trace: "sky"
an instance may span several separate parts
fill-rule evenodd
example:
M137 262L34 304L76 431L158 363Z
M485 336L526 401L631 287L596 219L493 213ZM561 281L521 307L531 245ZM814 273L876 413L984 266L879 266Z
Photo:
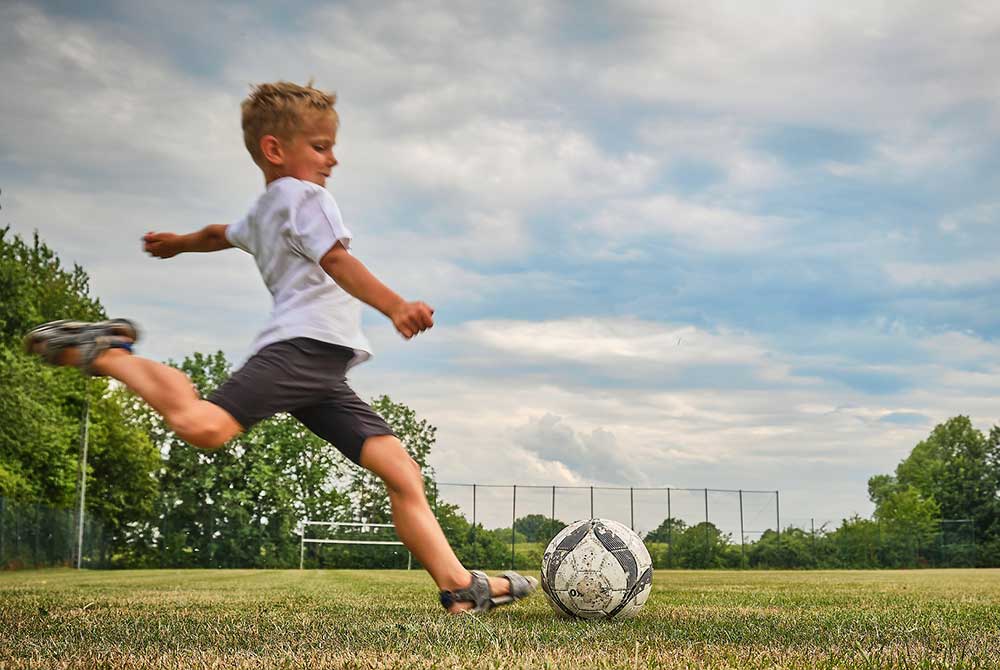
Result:
M269 314L270 298L250 257L237 250L156 260L140 253L145 231L187 232L240 219L264 186L242 143L238 109L251 84L281 79L314 84L339 96L338 166L328 185L354 235L352 252L396 292L435 307L435 328L407 342L373 309L363 317L376 357L349 375L362 398L387 394L439 429L430 460L441 482L554 486L778 490L782 524L831 523L873 511L865 489L870 475L888 473L939 423L961 413L984 431L1000 421L1000 263L1000 4L985 2L744 3L631 2L359 2L246 3L19 2L0 3L0 224L25 237L36 231L67 263L81 263L110 315L135 318L145 330L140 353L161 361L219 349L238 364ZM481 493L478 518L499 525L511 504ZM639 526L663 518L661 492L643 491ZM624 517L623 491L603 492L597 515ZM547 511L544 489L520 489L521 507ZM443 486L443 494L470 511L468 489ZM734 510L735 494L713 494L713 510ZM770 519L770 493L747 504ZM557 515L578 516L568 488ZM691 493L689 515L702 514L700 496Z

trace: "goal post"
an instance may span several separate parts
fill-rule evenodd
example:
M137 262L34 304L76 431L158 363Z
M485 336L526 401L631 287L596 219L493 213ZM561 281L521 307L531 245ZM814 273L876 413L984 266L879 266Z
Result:
M313 538L307 537L309 526L320 526L335 530L341 528L358 528L362 533L375 532L379 529L394 529L393 524L387 524L356 522L337 522L306 520L302 522L300 538L300 570L304 569L304 548L306 544L378 545L395 546L405 546L400 540L376 540ZM407 570L412 568L412 553L407 550Z

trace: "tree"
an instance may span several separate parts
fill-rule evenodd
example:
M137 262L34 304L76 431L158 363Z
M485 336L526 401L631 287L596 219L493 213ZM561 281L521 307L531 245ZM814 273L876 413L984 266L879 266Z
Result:
M973 427L968 416L957 416L935 427L928 437L916 445L908 456L897 466L895 476L877 475L869 480L869 492L878 509L901 491L912 488L906 503L899 499L894 509L905 510L918 516L924 513L910 509L920 501L935 501L942 519L972 519L977 539L984 547L980 562L1000 565L1000 435L1000 429L994 426L988 437ZM889 522L888 511L876 512L882 522Z
M129 426L123 417L125 397L111 389L107 380L88 378L75 369L50 367L20 351L23 333L42 322L65 318L92 320L107 318L100 302L89 294L89 277L79 265L66 270L57 255L35 235L30 245L4 228L0 230L0 380L0 495L24 502L66 509L74 504L77 487L80 441L85 402L90 402L91 427L89 437L87 509L111 532L109 552L120 544L129 526L138 522L148 511L156 487L149 474L155 463L155 451L141 431Z
M121 386L91 399L88 450L87 510L99 519L105 535L101 548L100 564L107 564L113 557L124 558L132 544L142 539L141 529L151 516L158 493L158 486L154 474L160 462L159 455L145 431L129 421L127 407L131 400L130 394Z
M510 529L506 529L506 534L502 540L497 532L484 530L481 524L471 525L464 516L460 514L456 505L439 502L436 509L436 516L448 540L460 561L469 568L495 568L508 565L510 556Z
M547 543L560 531L564 528L567 524L559 520L550 518L540 514L531 514L516 519L514 523L514 530L523 535L526 542L540 542Z
M70 370L47 368L8 347L0 346L0 376L4 381L0 386L0 496L31 503L39 503L59 508L71 506L76 488L79 441L83 411L84 381Z
M64 269L60 260L53 250L43 243L36 232L30 245L26 243L17 235L9 236L9 227L0 229L0 321L0 345L15 349L19 348L21 339L27 330L44 322L60 319L96 320L106 318L105 311L99 300L90 296L89 277L80 265L76 265L70 270Z
M841 526L827 536L824 541L829 545L828 551L831 556L833 567L862 569L879 567L880 533L879 525L874 521L856 515L842 521Z
M89 279L81 267L65 270L57 256L35 233L32 244L27 244L18 235L10 236L9 227L0 229L0 376L4 381L0 386L0 496L63 508L71 504L77 481L76 466L85 387L83 378L74 370L46 367L34 358L21 354L21 339L27 330L43 322L63 318L94 319L105 318L100 302L89 296Z
M693 526L687 528L677 536L675 535L672 547L674 563L679 567L692 568L719 568L736 567L740 562L739 549L734 550L730 542L730 535L723 532L710 522L701 522Z
M655 529L645 535L644 541L648 543L670 543L672 539L685 530L686 524L682 520L668 517Z
M815 567L817 563L816 541L812 534L796 527L790 527L780 533L770 529L764 531L759 540L750 545L748 553L748 561L750 566L756 568L806 568Z

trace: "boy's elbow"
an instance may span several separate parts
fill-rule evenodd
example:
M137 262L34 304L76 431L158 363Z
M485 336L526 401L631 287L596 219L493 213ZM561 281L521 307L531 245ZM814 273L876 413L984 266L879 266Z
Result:
M209 232L210 239L213 245L214 246L221 249L225 248L229 248L233 246L229 241L226 235L227 226L223 225L217 225L210 227Z
M351 257L339 241L324 255L319 264L324 271L334 280L338 280L342 275Z

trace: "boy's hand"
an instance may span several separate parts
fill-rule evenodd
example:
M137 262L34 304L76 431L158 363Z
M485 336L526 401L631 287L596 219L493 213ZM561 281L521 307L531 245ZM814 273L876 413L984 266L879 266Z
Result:
M161 233L149 232L143 236L144 250L151 255L157 257L165 259L173 257L182 251L180 243L180 235L169 233Z
M417 301L415 302L403 302L391 313L390 317L396 329L404 338L408 339L425 330L433 327L433 309L423 302Z

